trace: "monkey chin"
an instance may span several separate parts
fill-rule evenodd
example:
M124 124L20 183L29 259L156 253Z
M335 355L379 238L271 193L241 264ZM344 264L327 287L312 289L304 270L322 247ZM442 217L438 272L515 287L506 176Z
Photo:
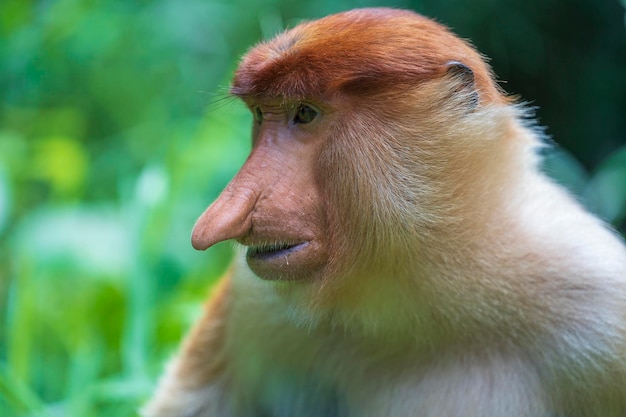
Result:
M251 270L262 279L270 281L309 281L314 279L323 268L326 262L321 245L313 240L292 243L278 241L273 243L247 244L246 261Z

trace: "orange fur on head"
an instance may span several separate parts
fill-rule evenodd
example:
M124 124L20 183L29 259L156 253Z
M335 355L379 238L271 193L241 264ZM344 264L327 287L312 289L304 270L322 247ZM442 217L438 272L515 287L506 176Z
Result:
M270 96L297 99L318 97L327 99L339 92L360 97L369 96L374 91L386 92L397 91L401 92L418 84L422 81L440 77L446 70L445 64L450 61L461 61L476 72L476 84L485 102L500 102L504 100L492 81L489 68L471 47L437 23L408 11L387 9L361 9L327 17L321 20L300 25L270 41L256 46L243 59L233 81L232 92L238 96Z

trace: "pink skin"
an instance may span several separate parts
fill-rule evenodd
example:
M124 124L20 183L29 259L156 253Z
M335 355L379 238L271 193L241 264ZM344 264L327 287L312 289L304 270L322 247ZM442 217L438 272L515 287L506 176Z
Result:
M319 134L323 121L320 115L308 124L294 123L294 113L299 107L267 104L257 105L262 111L262 123L256 122L253 131L253 149L245 164L213 204L208 207L196 222L192 235L192 244L195 249L204 250L221 241L233 239L248 247L247 261L251 269L261 278L271 280L307 280L316 278L322 271L327 262L326 241L324 234L325 216L315 175L315 163L322 141Z

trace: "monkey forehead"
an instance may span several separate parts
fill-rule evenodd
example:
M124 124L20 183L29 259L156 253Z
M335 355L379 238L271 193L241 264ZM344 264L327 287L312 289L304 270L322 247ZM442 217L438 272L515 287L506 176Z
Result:
M486 92L497 95L490 70L481 57L471 46L451 33L446 27L411 11L380 8L354 10L329 16L319 20L301 24L267 42L257 45L244 56L235 74L231 90L234 95L245 97L284 97L295 100L317 97L324 98L339 91L350 94L370 94L375 91L403 90L427 80L442 76L446 70L445 64L450 61L461 61L475 72L477 88Z

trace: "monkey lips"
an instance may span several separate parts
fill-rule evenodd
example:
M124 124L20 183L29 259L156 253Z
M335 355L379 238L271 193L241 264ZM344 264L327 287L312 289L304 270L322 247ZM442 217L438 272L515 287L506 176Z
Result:
M274 241L271 243L257 243L247 242L245 239L239 242L247 246L246 259L249 266L256 275L263 279L268 280L296 281L311 278L315 271L319 271L323 264L322 259L319 254L321 246L314 241L304 241L292 243L294 241Z
M296 251L303 246L307 245L309 242L305 242L297 244L293 244L278 242L279 243L257 245L248 247L247 254L248 258L269 259L278 256L285 257L288 264L288 256L290 252Z

